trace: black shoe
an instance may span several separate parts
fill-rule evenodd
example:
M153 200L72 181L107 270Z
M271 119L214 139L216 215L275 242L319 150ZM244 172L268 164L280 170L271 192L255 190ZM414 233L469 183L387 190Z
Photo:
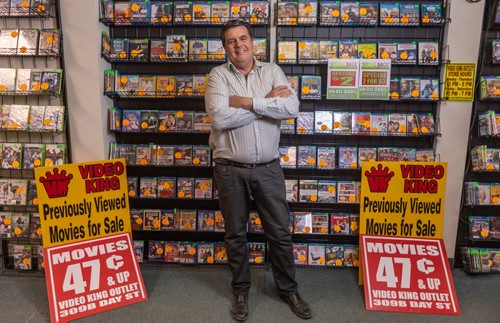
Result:
M297 293L293 294L287 295L282 295L280 296L290 307L293 313L299 317L303 319L308 319L312 318L312 312L309 306Z
M235 294L233 303L230 309L231 314L232 318L236 321L244 321L247 319L248 315L248 295L242 294Z

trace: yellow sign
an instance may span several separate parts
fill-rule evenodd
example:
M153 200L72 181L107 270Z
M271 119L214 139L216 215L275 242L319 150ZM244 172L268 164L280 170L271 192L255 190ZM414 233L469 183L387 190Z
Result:
M389 236L431 238L442 238L444 214L446 175L447 163L387 162L364 162L362 170L360 210L360 233L365 234Z
M78 242L114 234L131 232L130 224L129 205L127 190L127 179L124 159L113 159L115 160L100 161L49 167L35 168L35 176L39 202L39 209L42 232L43 244L45 248L73 242Z
M444 91L443 96L443 100L448 101L473 101L474 96L475 64L473 63L450 63L446 65Z

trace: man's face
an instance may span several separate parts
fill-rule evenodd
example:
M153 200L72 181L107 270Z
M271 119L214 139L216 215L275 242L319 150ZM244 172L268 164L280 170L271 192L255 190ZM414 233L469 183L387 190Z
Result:
M248 32L247 28L244 26L239 26L232 28L228 29L225 33L224 49L226 50L227 57L231 63L238 67L244 65L253 63L253 41Z

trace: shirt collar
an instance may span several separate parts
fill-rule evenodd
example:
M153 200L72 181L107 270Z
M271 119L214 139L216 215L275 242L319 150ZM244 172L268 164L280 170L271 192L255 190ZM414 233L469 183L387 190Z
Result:
M258 60L254 57L254 65L252 70L256 70L261 68L261 67L265 65L265 63ZM233 63L231 63L228 59L227 64L227 68L231 71L236 72L234 71L238 71L236 67L235 67Z

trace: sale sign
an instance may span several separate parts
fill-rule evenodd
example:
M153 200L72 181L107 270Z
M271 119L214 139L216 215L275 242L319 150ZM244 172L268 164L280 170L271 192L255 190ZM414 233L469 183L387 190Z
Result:
M388 100L389 98L391 67L391 59L361 59L360 62L359 95L359 99L382 100Z
M327 99L358 99L358 86L359 64L359 59L330 59L328 62L328 70L327 93Z
M147 297L130 236L131 232L126 170L124 158L112 160L36 168L35 175L39 204L39 210L42 233L46 280L52 321L58 322L72 320L130 304L146 300Z
M425 239L375 236L367 235L360 235L364 277L366 309L377 311L390 311L435 314L448 314L459 315L460 311L456 295L446 252L442 239Z
M41 167L35 169L35 175L39 204L40 221L42 230L43 246L46 248L63 244L87 240L119 233L131 232L125 163L125 159L117 159L113 160L76 164L70 164L52 167Z
M363 162L362 171L360 206L360 234L366 234L388 236L442 238L443 231L444 209L447 164L434 162L421 163L417 162L372 162Z
M52 320L57 322L73 320L83 317L146 300L147 298L142 278L131 242L129 233L125 233L107 237L95 239L48 248L44 248L44 257L47 270L46 279Z

